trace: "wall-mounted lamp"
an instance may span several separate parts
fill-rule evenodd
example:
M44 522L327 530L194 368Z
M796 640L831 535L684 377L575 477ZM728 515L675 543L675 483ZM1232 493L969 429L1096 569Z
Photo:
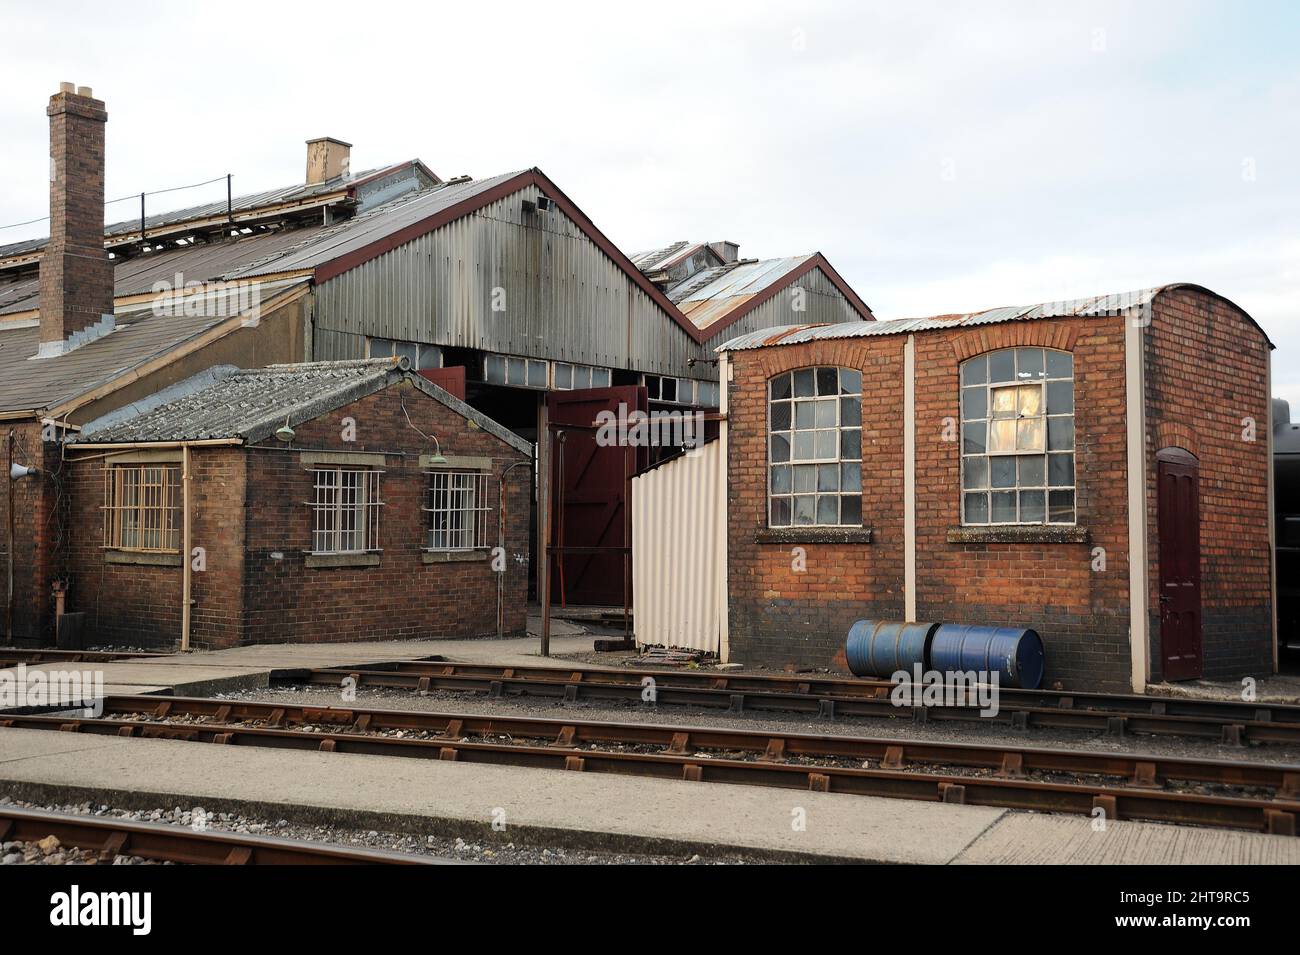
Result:
M287 443L292 442L295 436L295 431L289 426L289 418L287 415L285 425L275 431L275 437L282 442Z
M29 475L40 474L40 468L26 466L16 463L12 463L10 467L10 479L16 481Z

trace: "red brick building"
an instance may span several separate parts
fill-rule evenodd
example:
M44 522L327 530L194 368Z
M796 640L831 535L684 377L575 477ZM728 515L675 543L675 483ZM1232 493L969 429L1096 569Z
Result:
M1143 689L1149 681L1262 674L1273 670L1275 652L1270 508L1269 377L1271 343L1255 322L1233 303L1199 286L1174 285L1133 294L929 319L777 328L742 336L721 347L727 415L729 648L732 659L777 665L826 666L834 660L853 621L863 617L1000 624L1038 629L1046 644L1048 685Z
M532 445L409 370L405 358L272 366L250 371L221 366L162 392L153 399L89 423L67 446L60 483L68 511L67 606L101 642L218 648L250 643L519 634L524 631Z

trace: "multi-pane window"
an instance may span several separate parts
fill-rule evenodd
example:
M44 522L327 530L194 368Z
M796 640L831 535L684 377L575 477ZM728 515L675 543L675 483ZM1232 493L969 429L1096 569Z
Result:
M971 525L1010 524L1072 524L1076 522L1073 360L1071 353L1051 349L1024 347L998 350L964 361L961 366L961 467L963 524Z
M769 380L769 525L773 527L798 526L860 526L862 522L861 372L851 369L830 367L805 368L779 375Z
M313 494L311 505L313 518L312 537L312 552L316 554L362 553L379 550L379 516L382 503L379 492L381 472L373 469L341 468L318 468L313 471Z
M486 355L484 361L484 381L493 384L541 389L546 389L548 385L549 371L548 362L544 360L512 357L500 355Z
M405 357L409 360L411 369L431 369L443 367L443 350L438 346L379 338L367 338L369 358Z
M598 387L608 387L611 382L611 369L560 362L553 362L553 387L557 390L577 390Z
M429 472L428 503L424 509L429 515L426 544L428 551L459 551L486 548L488 544L488 519L490 512L488 493L488 472L476 471L434 470Z
M105 503L104 546L115 549L157 552L179 552L181 544L181 468L174 465L114 465L105 468Z

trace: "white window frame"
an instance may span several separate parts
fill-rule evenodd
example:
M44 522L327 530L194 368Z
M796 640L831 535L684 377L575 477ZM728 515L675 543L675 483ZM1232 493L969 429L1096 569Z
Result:
M428 516L425 528L425 544L422 549L431 553L445 553L484 550L490 546L490 519L493 509L489 494L491 472L479 469L447 467L427 470L426 504L421 508Z
M1026 526L1076 526L1078 518L1077 473L1077 434L1075 430L1075 372L1072 352L1037 346L1016 346L988 351L963 361L959 366L960 446L959 508L962 526L981 527ZM992 449L994 421L1016 421L1016 448ZM1016 415L994 416L993 396L1009 388L1016 388ZM994 520L994 495L1010 495L1014 502L1014 520ZM1039 390L1037 414L1021 414L1020 389L1035 388ZM1042 431L1042 449L1020 447L1022 433L1032 433L1036 426ZM1011 353L1011 376L993 372L993 358ZM1036 511L1035 497L1042 495L1042 518L1025 519L1026 502ZM972 450L967 437L969 427L972 434L983 430L983 450ZM1053 447L1053 432L1069 434L1068 446ZM983 414L968 416L968 404L981 404ZM1060 471L1068 464L1068 483L1059 482ZM1068 408L1061 394L1065 385L1069 386ZM983 520L978 519L980 497L984 501ZM1054 468L1059 477L1053 484Z
M768 451L767 456L767 525L774 529L800 529L812 527L862 527L862 390L860 369L835 366L812 366L779 373L768 380L766 390ZM837 498L835 522L821 519L821 498ZM819 394L819 371L835 374L835 393ZM800 498L812 498L812 520L795 522ZM817 441L826 433L834 436L834 455L818 454ZM774 427L773 412L777 406L789 406L789 421L781 428ZM799 405L811 407L813 428L796 428L800 418ZM797 383L811 372L813 394L796 396ZM857 402L857 422L844 421L844 400ZM858 499L857 518L845 520L844 498ZM853 433L857 434L858 452L856 457L845 455L845 439ZM789 378L789 397L777 397L777 382ZM818 408L834 409L830 420L817 421ZM776 513L782 502L787 502L789 520L781 521ZM812 487L800 489L799 482L812 475ZM846 480L855 469L857 476L855 489ZM783 468L788 468L789 489L784 482ZM808 443L796 438L801 434L812 435ZM855 377L857 389L845 391ZM835 468L833 487L830 472L821 469ZM788 446L779 449L780 440ZM802 444L812 445L800 450Z
M383 472L377 468L317 465L311 469L313 490L312 500L308 502L312 516L311 555L328 555L380 552L380 513L384 503L380 495L380 479Z

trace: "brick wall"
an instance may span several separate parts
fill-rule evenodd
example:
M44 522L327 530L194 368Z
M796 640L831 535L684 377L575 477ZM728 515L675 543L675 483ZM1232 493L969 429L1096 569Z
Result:
M1267 380L1269 349L1264 335L1242 311L1218 296L1186 287L1163 292L1156 300L1146 338L1148 498L1150 539L1151 643L1152 679L1160 680L1158 508L1155 455L1163 448L1180 447L1198 457L1201 507L1201 574L1203 675L1208 679L1257 675L1271 670L1273 653L1267 484L1270 408Z
M74 452L67 468L70 540L67 563L69 583L68 610L86 612L88 632L97 643L171 647L180 645L183 578L178 556L138 557L152 563L124 564L111 563L103 545L104 459L77 460ZM244 459L242 450L232 447L202 447L191 450L191 530L193 546L205 548L207 571L192 574L191 646L198 648L234 645L238 640L241 611L241 579L243 531ZM167 464L181 467L179 450Z
M915 336L916 388L917 619L1033 627L1042 635L1047 651L1046 685L1123 690L1130 684L1124 316L1008 323L923 332ZM892 335L733 352L729 394L729 524L730 644L735 660L798 668L834 666L852 620L864 617L900 619L904 616L903 455L904 336ZM1266 350L1262 333L1240 312L1209 293L1179 289L1157 297L1148 353L1148 469L1154 676L1159 677L1155 453L1161 446L1185 446L1202 457L1202 528L1204 636L1207 677L1267 672L1271 652L1266 484L1268 463L1264 431L1255 442L1242 441L1243 417L1267 427ZM1070 352L1074 358L1077 530L1053 540L1010 540L988 532L972 542L952 533L960 528L959 363L968 357L1013 346L1041 346ZM778 544L761 542L766 522L767 380L778 372L816 365L841 365L863 371L863 524L873 532L870 543L818 542L816 532ZM806 572L791 567L795 546L806 552Z
M0 467L6 479L8 470L7 441L11 429L15 440L14 463L41 468L42 474L26 477L12 484L14 495L14 606L12 639L38 644L53 633L53 600L51 592L55 568L55 551L60 548L60 525L55 516L60 502L58 443L44 444L41 426L34 422L23 422L0 430ZM8 500L0 500L0 599L8 599L7 576L11 544L8 538ZM0 628L3 624L5 611L0 609Z
M305 552L311 547L311 514L304 502L311 498L312 478L294 451L250 450L246 517L245 642L318 641L488 635L496 632L497 576L486 559L427 564L420 559L428 519L424 511L428 478L419 465L419 455L432 452L432 445L406 423L402 400L415 428L438 437L444 456L491 457L493 466L488 483L493 510L489 520L490 546L495 546L498 480L505 466L529 458L484 431L469 428L464 418L404 382L296 428L295 447L344 451L399 452L386 457L381 484L381 563L376 567L307 568ZM509 474L507 489L507 565L504 600L506 633L518 635L525 631L528 566L512 558L527 553L531 468L519 466ZM356 419L356 443L342 441L343 418Z
M401 401L416 428L439 437L444 455L491 457L489 543L495 546L498 479L506 465L529 458L483 431L469 428L464 418L404 382L297 427L294 448L288 449L271 439L257 447L197 447L192 450L192 544L204 549L205 568L192 574L191 646L215 649L245 643L331 641L441 636L469 637L496 633L497 576L486 559L423 564L427 476L418 461L433 446L406 424ZM103 460L70 464L67 484L72 534L69 610L88 612L91 631L100 642L174 646L181 633L182 567L107 562L102 546ZM380 564L372 567L308 568L305 563L311 540L312 476L299 459L303 449L387 453L381 483ZM509 476L507 554L527 554L531 469L519 466ZM518 635L526 628L527 564L508 560L504 597L506 633ZM343 441L344 417L356 420L356 442Z

